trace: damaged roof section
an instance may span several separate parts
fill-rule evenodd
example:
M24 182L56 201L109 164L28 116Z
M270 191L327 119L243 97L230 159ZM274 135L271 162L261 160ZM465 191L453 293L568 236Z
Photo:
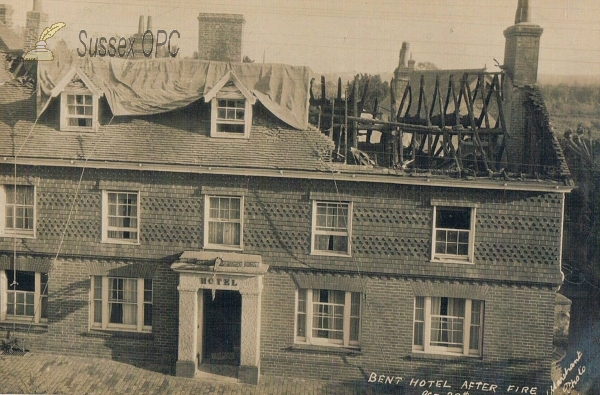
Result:
M390 115L386 119L378 107L368 111L361 106L366 100L358 100L357 78L344 99L338 86L338 97L329 99L322 96L318 99L312 98L311 122L336 143L333 160L341 164L337 168L350 170L351 165L392 170L396 174L409 174L444 175L458 178L477 177L512 179L540 179L562 182L570 186L570 175L559 144L550 127L543 99L536 88L526 88L520 122L525 121L524 157L520 159L521 152L511 152L511 138L510 100L517 100L521 95L510 95L511 99L507 99L505 92L513 86L504 73L475 69L471 70L441 70L413 71L404 77L392 79L390 96L381 102Z

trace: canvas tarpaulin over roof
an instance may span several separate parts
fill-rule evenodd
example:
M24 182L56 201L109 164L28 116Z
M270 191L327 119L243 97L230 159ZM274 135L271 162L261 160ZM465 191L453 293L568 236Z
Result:
M52 95L52 91L72 68L78 67L105 96L113 114L117 116L130 116L156 114L166 112L183 107L203 97L230 70L258 100L279 119L296 129L305 129L308 125L309 86L312 73L308 67L276 64L235 63L188 59L178 59L166 58L146 60L126 60L115 58L86 58L56 59L50 62L39 62L39 80L41 93L38 111L40 111Z

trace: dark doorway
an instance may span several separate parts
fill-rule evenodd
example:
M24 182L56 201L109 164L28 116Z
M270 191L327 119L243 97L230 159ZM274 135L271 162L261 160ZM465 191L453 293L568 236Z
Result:
M240 361L241 327L241 318L242 298L240 293L236 291L229 291L217 290L214 301L211 290L204 290L203 301L204 299L204 309L203 320L204 324L203 349L202 363L213 364L239 365Z

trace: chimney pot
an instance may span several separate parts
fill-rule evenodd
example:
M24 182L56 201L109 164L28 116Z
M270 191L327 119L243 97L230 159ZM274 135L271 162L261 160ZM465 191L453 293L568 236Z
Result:
M33 3L33 7L32 11L42 12L42 0L34 0Z
M407 67L407 55L410 48L410 43L406 42L402 42L402 47L400 53L400 67L405 68Z
M516 14L515 19L515 24L528 23L532 23L532 17L530 4L530 0L519 0Z
M152 25L152 17L150 16L148 16L147 21L147 25L146 30L152 30L153 26Z
M140 15L139 20L138 30L138 34L142 34L145 32L145 28L144 24L145 20L143 15Z

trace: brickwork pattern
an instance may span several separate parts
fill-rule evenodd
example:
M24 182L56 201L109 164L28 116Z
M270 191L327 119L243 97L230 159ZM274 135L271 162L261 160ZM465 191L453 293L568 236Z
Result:
M241 62L242 58L242 37L244 20L243 15L233 14L205 14L201 13L198 18L199 23L198 44L198 53L199 59L234 62Z
M267 178L237 177L218 178L200 175L185 176L167 173L95 170L87 169L70 216L79 174L75 168L69 171L37 167L22 169L37 181L37 238L20 240L16 249L22 253L55 254L65 225L69 219L60 255L116 257L127 259L173 259L186 250L202 249L204 204L203 185L224 188L243 185L248 191L244 199L244 252L262 255L264 262L274 267L299 267L338 271L382 273L531 282L561 281L558 267L561 221L562 195L558 193L502 192L470 190L467 195L458 188L441 188L366 184L358 191L353 183L338 183L340 198L353 201L351 257L310 255L312 207L309 191L329 197L332 183L326 181L294 180L276 180ZM470 265L431 262L432 205L463 205L466 195L476 207L475 246L475 263ZM138 190L140 194L140 244L118 244L101 242L101 190ZM13 245L11 238L1 238L0 250L12 251ZM9 182L13 168L2 166L3 181Z
M551 289L499 286L491 286L485 299L483 358L440 358L412 353L412 345L414 306L414 294L408 279L370 277L366 279L361 308L361 319L360 352L356 354L330 348L294 349L295 286L288 272L269 273L265 279L265 290L263 294L263 307L271 313L263 317L262 344L262 370L266 374L299 376L323 380L347 380L359 383L366 381L371 371L389 375L400 375L406 379L412 377L431 380L444 379L456 389L465 381L485 381L503 386L514 385L527 385L546 389L550 382L554 299L555 294ZM442 288L451 283L437 282L432 286ZM478 286L466 282L465 288Z
M411 360L413 295L408 278L487 282L493 289L486 304L486 329L483 360L460 361L464 369L483 372L505 370L508 377L516 377L520 366L530 373L538 367L545 372L552 337L553 293L545 288L525 288L560 282L559 257L561 193L501 192L430 187L360 184L312 180L297 180L86 169L70 219L69 215L81 170L38 167L19 168L19 174L28 174L37 191L37 238L17 240L17 254L51 257L60 254L49 275L49 325L19 329L33 349L72 355L88 355L119 360L163 361L164 366L175 366L178 346L178 277L169 267L183 251L203 249L203 186L213 191L244 190L244 253L260 254L273 273L266 275L262 298L261 369L273 374L302 375L322 379L364 381L368 369L418 373L431 366L431 360ZM294 268L320 272L368 275L360 354L344 355L327 352L289 350L294 343L294 306L295 284L285 271ZM154 275L153 327L152 334L134 334L89 330L89 259L160 263ZM475 264L448 264L431 261L432 201L440 205L475 205ZM353 200L352 257L310 255L312 198L319 198ZM140 245L101 243L101 190L139 190L141 206ZM0 252L13 253L13 239L0 237ZM1 165L0 179L10 184L13 167ZM438 363L441 375L451 376L449 372L456 361ZM60 251L61 235L68 218L69 222Z

